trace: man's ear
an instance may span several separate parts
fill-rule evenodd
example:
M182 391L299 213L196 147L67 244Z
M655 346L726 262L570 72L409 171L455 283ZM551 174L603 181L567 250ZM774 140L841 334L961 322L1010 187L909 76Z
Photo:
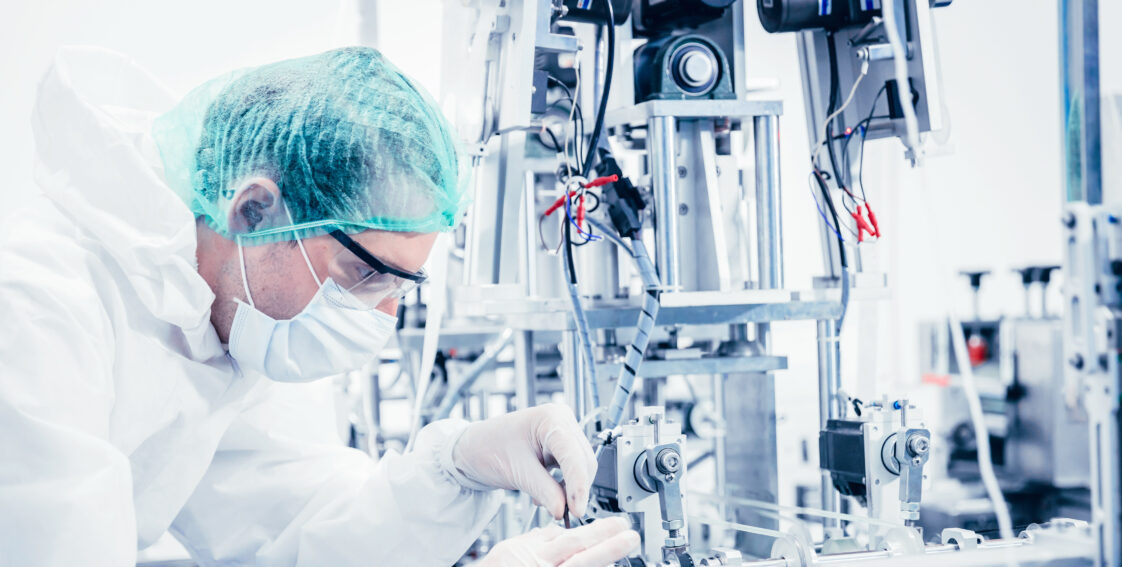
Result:
M228 224L231 234L246 234L266 229L289 224L289 220L278 185L270 179L263 177L256 177L245 180L234 192L228 214Z

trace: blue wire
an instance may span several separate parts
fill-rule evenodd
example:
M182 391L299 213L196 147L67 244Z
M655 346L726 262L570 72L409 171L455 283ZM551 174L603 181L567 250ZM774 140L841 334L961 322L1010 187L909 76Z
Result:
M579 235L586 237L585 243L586 242L601 240L601 236L590 234L592 233L585 233L571 215L570 206L570 198L567 194L565 197L565 208L566 216L568 219L576 229Z
M814 199L816 208L824 221L827 227L837 235L838 239L843 242L845 241L842 237L837 229L832 225L819 204L817 198Z

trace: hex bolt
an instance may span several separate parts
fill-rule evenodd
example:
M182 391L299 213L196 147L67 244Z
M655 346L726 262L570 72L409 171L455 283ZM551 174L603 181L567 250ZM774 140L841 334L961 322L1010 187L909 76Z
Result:
M680 454L675 450L667 448L660 451L656 458L656 464L659 470L665 473L676 473L680 469L681 461Z
M908 447L915 455L924 455L928 453L930 449L930 443L927 437L920 435L914 435L908 442Z

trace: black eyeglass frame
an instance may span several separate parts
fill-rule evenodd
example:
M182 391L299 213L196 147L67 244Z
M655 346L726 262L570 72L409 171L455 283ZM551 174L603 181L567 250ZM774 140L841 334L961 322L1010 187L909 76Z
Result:
M381 273L390 274L419 284L425 281L428 276L423 273L408 272L391 266L380 260L372 254L356 241L340 229L335 229L328 232L331 236L365 263L375 270Z

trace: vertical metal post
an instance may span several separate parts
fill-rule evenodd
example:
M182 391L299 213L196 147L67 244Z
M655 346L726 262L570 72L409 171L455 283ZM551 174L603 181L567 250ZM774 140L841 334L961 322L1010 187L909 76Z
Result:
M778 117L773 115L753 117L756 173L756 202L758 259L760 287L764 289L778 289L783 287L782 231L780 187L779 140Z
M818 320L817 325L820 430L824 430L829 419L838 419L841 414L837 395L840 388L840 340L836 320ZM823 511L838 511L840 507L840 496L835 490L828 472L822 470L821 489ZM828 527L840 527L840 522L832 519L826 519L823 524Z
M721 499L719 503L719 517L723 520L727 519L724 500L727 496L727 445L725 433L726 421L725 396L726 376L722 374L715 374L712 379L714 410L718 419L719 428L714 443L715 494Z
M652 185L655 203L656 241L656 262L662 285L668 288L676 288L680 286L680 273L678 205L676 152L676 119L672 116L656 116L648 120L648 147Z
M521 331L514 334L515 393L515 400L517 409L525 409L536 405L536 355L534 347L534 333L530 331Z
M562 333L560 346L561 358L561 369L562 385L567 402L573 410L578 420L584 417L586 413L587 387L587 381L583 377L583 363L581 354L580 343L575 330L567 330Z
M537 284L536 280L537 270L537 247L538 237L536 233L536 197L535 176L533 171L527 170L524 178L522 207L523 211L522 215L523 221L522 226L523 258L521 265L522 269L520 275L525 292L528 297L535 297L537 293Z
M1099 23L1098 0L1060 0L1061 90L1064 174L1066 201L1085 201L1091 204L1102 204L1102 186L1099 63Z
M753 116L753 131L755 152L756 182L757 263L760 289L779 289L783 287L782 232L779 163L779 140L778 115ZM770 323L759 323L757 327L757 340L766 351L770 353Z

